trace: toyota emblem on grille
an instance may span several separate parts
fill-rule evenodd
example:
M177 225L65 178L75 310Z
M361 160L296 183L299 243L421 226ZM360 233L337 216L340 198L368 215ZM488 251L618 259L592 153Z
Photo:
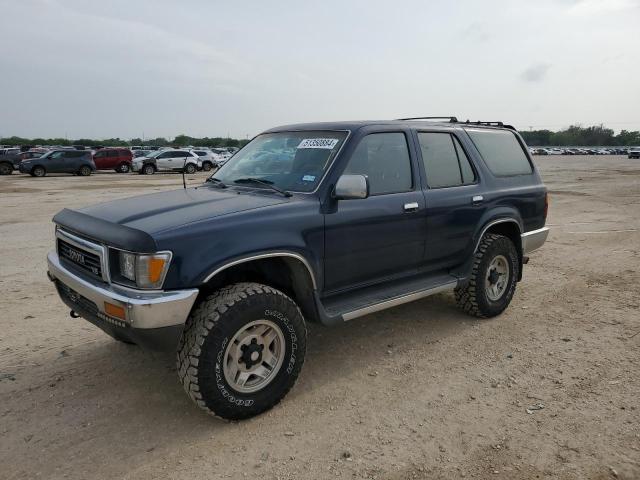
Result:
M70 260L83 265L85 264L85 258L83 254L75 250L71 249L69 249L68 253Z

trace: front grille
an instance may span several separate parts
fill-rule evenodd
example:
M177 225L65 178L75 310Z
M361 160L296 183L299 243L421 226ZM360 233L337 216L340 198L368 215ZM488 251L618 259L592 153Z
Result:
M82 249L76 247L59 238L57 239L58 253L59 257L74 266L97 277L102 278L102 266L100 256L92 252Z

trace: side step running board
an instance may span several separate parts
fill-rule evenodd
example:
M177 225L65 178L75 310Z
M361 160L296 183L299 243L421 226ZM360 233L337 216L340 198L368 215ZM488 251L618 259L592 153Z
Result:
M343 321L347 321L373 313L397 306L402 304L407 303L448 290L452 290L457 286L457 281L453 281L448 283L403 295L348 312L342 314Z

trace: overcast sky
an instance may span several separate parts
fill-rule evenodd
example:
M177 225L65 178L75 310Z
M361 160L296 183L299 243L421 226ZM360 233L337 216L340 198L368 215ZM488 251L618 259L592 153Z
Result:
M558 129L577 122L586 125L601 123L615 129L640 129L640 0L463 0L451 1L325 0L321 2L288 1L140 0L0 0L0 136L122 138L172 136L183 133L195 136L252 136L275 125L304 121L396 118L423 115L456 115L463 119L502 120L525 130L531 127Z

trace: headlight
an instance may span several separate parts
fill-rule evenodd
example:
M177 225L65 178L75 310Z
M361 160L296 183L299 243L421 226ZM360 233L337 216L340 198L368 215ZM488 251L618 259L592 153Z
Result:
M116 250L112 250L117 256L117 264L118 270L115 275L111 275L114 282L126 285L130 283L139 288L148 289L160 289L163 283L170 264L172 253L167 251L154 254L136 254L128 252Z

